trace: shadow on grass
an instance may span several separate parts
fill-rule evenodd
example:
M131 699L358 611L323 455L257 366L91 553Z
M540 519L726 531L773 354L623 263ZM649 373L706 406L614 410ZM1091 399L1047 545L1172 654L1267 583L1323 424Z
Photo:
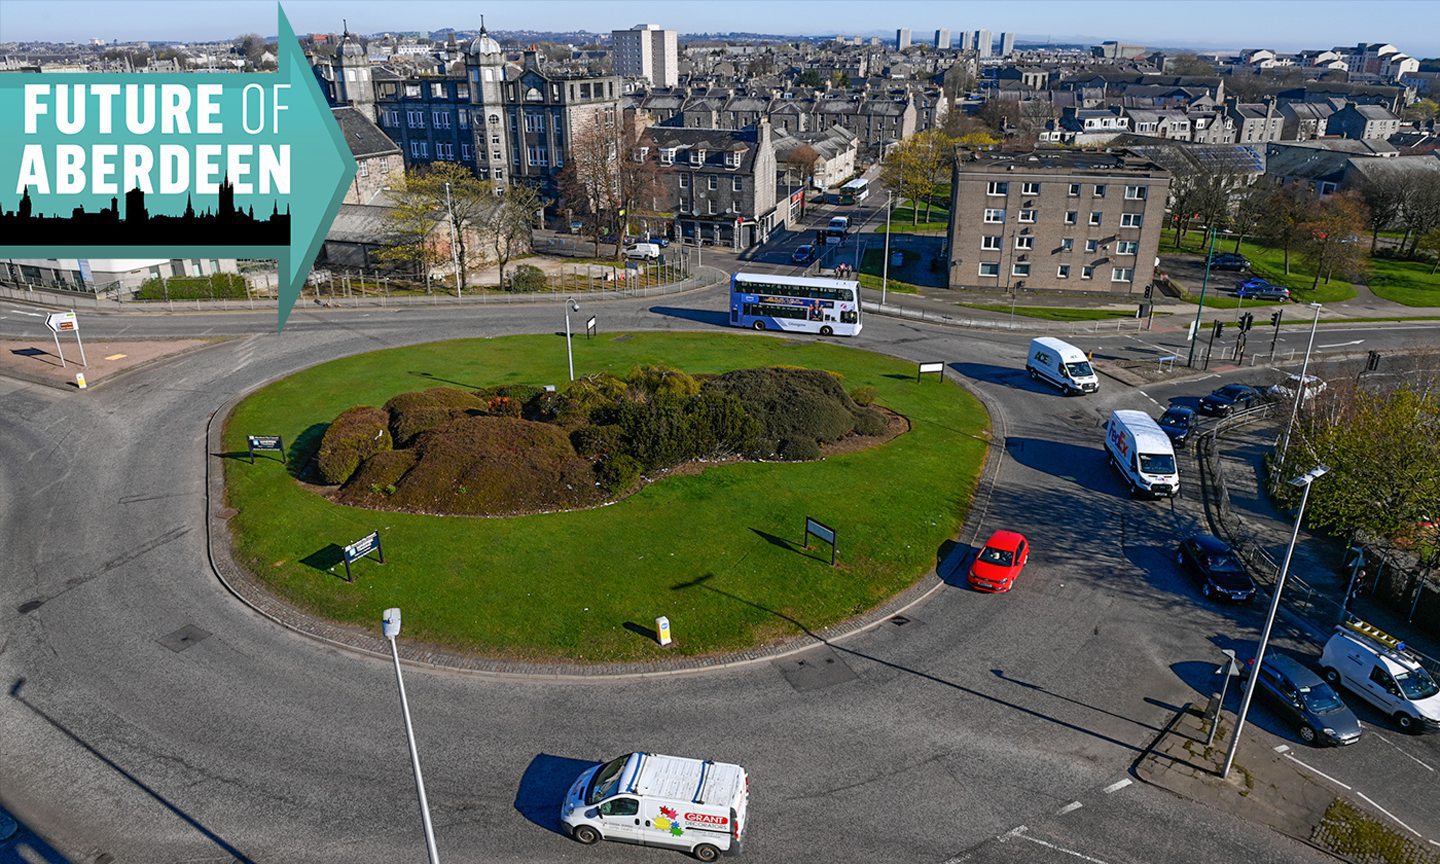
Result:
M452 385L467 390L474 390L483 389L479 386L474 384L460 382L438 376L428 371L424 372L410 371L408 374L424 378L439 383Z
M567 834L559 820L559 812L569 788L582 773L599 763L592 760L582 760L542 753L536 755L527 766L519 782L513 807L528 821L551 832L563 835Z
M655 630L633 622L627 621L622 625L625 629L642 637L652 642L658 643L658 636Z
M328 428L329 423L318 423L312 425L298 435L292 443L288 452L287 470L293 477L304 482L320 484L324 483L316 468L314 460L325 432Z
M333 573L331 569L343 563L344 559L343 548L335 543L331 543L301 559L301 563L330 575L338 575L338 578L344 579L344 573Z
M250 451L231 451L227 452L214 452L210 454L213 457L224 459L233 459L243 461L249 463L251 456ZM275 461L283 461L280 457L278 453L272 454L273 451L268 451L257 455L256 459L272 459Z
M769 543L787 551L793 552L812 560L829 564L829 556L826 544L818 543L813 549L786 539L752 527L751 531Z

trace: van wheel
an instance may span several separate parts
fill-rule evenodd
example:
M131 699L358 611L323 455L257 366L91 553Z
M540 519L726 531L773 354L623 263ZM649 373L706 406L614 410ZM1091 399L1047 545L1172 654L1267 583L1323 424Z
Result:
M756 320L752 326L755 330L759 331L763 331L767 328L763 321Z
M1418 724L1412 716L1400 710L1394 716L1394 720L1401 731L1408 734L1412 734L1418 731Z
M833 328L829 326L823 326L820 330L820 334L825 336L829 336L833 335Z
M1340 675L1337 670L1331 667L1325 667L1321 669L1324 680L1333 686L1339 686L1341 682Z
M574 829L572 835L574 839L583 845L592 845L600 839L600 833L594 828L587 825L580 825Z
M1298 730L1300 738L1308 745L1315 745L1317 738L1317 734L1313 728L1308 725L1302 725Z
M720 853L718 848L710 844L700 844L694 848L693 854L696 859L703 862L713 862L718 860Z

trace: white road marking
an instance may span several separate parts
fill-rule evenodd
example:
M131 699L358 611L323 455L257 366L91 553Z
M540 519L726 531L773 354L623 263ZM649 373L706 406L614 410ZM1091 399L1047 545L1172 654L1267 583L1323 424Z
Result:
M1289 759L1305 768L1305 769L1326 779L1348 791L1352 790L1352 787L1328 775L1321 772L1298 759L1286 752L1285 758Z
M1291 748L1287 745L1281 744L1273 748L1275 752L1284 754L1286 752Z
M1370 736L1380 740L1392 747L1407 757L1411 759L1429 771L1434 772L1436 769L1425 762L1405 751L1404 749L1390 741L1384 736L1372 731Z
M1419 837L1423 836L1419 832L1409 826L1363 793L1358 791L1355 793L1402 827Z
M1159 402L1143 390L1140 390L1139 393L1143 396L1148 399L1157 406L1161 406Z
M1103 789L1104 794L1111 794L1130 785L1133 781L1127 778L1119 781L1108 786Z
M1326 345L1315 346L1321 349L1342 347L1361 344L1366 340L1360 339L1362 340L1354 340L1349 342L1337 343Z
M1024 833L1026 826L1021 826L1001 838L1002 843L1011 836L1037 844L1054 851L1060 852L1093 864L1107 864L1107 862L1080 852L1063 847Z
M1083 806L1081 802L1075 801L1066 805L1057 811L1056 815L1064 815L1079 809Z
M16 313L15 314L25 315L32 317L47 317L45 313L36 313L24 311L16 309L9 309L5 311Z
M1440 842L1434 841L1436 840L1427 840L1427 842L1438 847L1440 847Z

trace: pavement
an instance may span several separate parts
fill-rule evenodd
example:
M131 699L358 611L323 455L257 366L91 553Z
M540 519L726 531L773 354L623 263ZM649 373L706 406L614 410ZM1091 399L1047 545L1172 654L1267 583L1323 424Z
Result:
M83 363L79 348L70 334L66 334L58 355L53 341L48 344L42 340L0 340L0 375L67 390L79 389L79 375L83 375L87 389L108 382L118 375L148 363L196 350L212 344L214 340L199 339L125 341L92 341L86 348Z

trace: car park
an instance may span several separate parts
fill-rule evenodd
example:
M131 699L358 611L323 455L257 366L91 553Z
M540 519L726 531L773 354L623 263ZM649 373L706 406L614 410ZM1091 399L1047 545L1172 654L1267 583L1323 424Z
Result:
M1187 407L1181 406L1171 406L1157 419L1157 423L1163 432L1169 436L1173 443L1183 445L1188 439L1194 427L1196 416L1195 411Z
M1029 547L1026 538L1021 534L1006 530L1000 530L993 533L977 555L968 575L968 582L975 590L990 593L1004 592L1010 590L1028 560Z
M1276 300L1290 300L1290 291L1283 286L1279 286L1262 279L1257 279L1238 285L1235 292L1236 296L1245 299Z
M810 244L804 244L797 248L792 254L791 259L792 263L801 264L809 263L812 259L814 255L814 246Z
M1197 534L1181 542L1177 551L1177 563L1201 585L1202 594L1209 599L1221 598L1238 602L1250 602L1257 590L1243 563L1227 543L1211 535Z
M1359 720L1340 698L1334 689L1313 671L1291 657L1277 653L1266 656L1260 670L1256 692L1275 713L1294 727L1302 740L1311 745L1349 745L1359 740L1363 731ZM1253 672L1253 661L1247 665L1247 672Z
M1331 685L1341 685L1391 718L1403 732L1440 732L1440 689L1419 658L1408 650L1404 642L1364 622L1353 619L1338 625L1324 647L1321 659L1322 675Z
M1267 395L1275 399L1288 401L1294 398L1297 390L1301 390L1300 382L1301 378L1299 374L1291 373L1283 381L1270 386L1266 391ZM1325 381L1315 376L1306 375L1304 380L1303 393L1303 398L1308 401L1326 389L1327 385Z
M1250 262L1242 255L1231 253L1222 253L1214 256L1211 260L1211 268L1221 270L1247 270L1250 266Z
M1245 409L1261 404L1265 401L1263 394L1255 388L1245 384L1229 384L1217 389L1199 400L1199 410L1203 413L1214 416L1223 417L1238 409Z

